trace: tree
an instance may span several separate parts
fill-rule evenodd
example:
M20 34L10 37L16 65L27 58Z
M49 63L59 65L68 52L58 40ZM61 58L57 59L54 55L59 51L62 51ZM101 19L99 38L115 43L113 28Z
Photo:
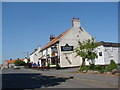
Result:
M25 62L20 60L17 60L13 63L16 65L21 66L25 65Z
M95 47L96 49L97 45L94 40L93 37L91 40L89 39L85 41L82 42L78 41L78 46L74 49L74 53L76 53L76 58L78 56L82 57L82 63L80 67L80 68L84 66L85 64L85 60L88 59L86 60L91 60L92 63L89 64L94 64L93 61L95 58L98 58L97 53L95 51Z

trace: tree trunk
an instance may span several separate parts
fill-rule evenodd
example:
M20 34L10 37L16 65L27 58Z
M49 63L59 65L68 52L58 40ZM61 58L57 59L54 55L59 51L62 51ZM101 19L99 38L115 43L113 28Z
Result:
M85 67L85 58L82 58L82 65L81 63L80 67L81 69L84 65Z

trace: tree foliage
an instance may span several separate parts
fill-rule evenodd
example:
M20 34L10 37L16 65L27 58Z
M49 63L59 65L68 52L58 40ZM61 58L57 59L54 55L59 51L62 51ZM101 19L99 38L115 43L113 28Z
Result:
M25 64L25 62L20 60L16 60L14 63L16 65L20 66L24 66Z
M97 53L95 51L95 47L96 49L97 45L94 40L93 37L91 40L89 39L85 41L82 42L78 41L78 45L74 50L74 51L76 54L76 56L78 56L82 57L83 62L82 63L81 67L84 66L85 62L85 59L90 60L92 61L90 62L94 62L91 60L95 60L93 59L98 58ZM93 64L95 63L90 63Z
M108 71L112 71L113 69L117 69L117 64L113 61L115 60L111 60L110 63L107 68Z

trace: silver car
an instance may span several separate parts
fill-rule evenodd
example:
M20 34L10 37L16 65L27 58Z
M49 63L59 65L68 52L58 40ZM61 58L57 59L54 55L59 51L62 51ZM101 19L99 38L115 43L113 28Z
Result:
M15 70L16 69L20 69L20 67L15 65L13 68Z

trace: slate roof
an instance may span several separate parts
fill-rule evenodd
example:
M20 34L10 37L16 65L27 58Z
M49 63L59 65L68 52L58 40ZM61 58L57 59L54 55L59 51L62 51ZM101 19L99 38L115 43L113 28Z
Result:
M101 41L102 42L97 42L98 47L99 46L102 45L108 47L120 47L120 43L114 43Z

